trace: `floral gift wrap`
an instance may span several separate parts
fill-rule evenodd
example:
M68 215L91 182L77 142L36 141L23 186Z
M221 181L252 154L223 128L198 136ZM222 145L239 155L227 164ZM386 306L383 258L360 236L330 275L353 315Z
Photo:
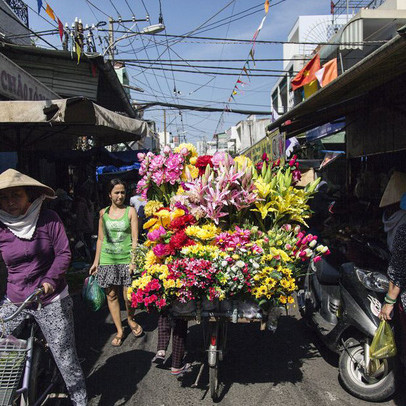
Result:
M254 165L248 158L241 156L234 158L225 153L217 153L213 156L198 156L192 144L182 144L174 150L166 146L161 155L140 154L142 179L138 185L138 191L148 200L144 210L148 219L143 227L148 231L147 241L133 252L133 259L137 269L128 294L133 307L149 310L162 310L174 303L188 303L194 300L201 301L220 302L227 300L254 301L265 310L272 306L286 305L294 302L293 294L297 288L297 277L303 273L309 261L319 261L321 256L329 253L328 248L317 242L317 237L306 233L306 220L312 215L307 202L315 192L318 180L303 188L294 187L301 175L295 157L287 163L269 161L265 153L262 161Z

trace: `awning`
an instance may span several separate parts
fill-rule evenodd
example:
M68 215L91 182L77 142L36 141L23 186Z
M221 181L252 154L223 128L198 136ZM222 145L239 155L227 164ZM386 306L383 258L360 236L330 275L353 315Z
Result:
M306 100L297 105L268 126L267 130L271 131L279 127L281 131L286 131L288 138L344 116L349 113L358 111L363 107L369 92L405 74L406 70L406 37L398 35L376 50L345 72L336 79Z
M69 149L73 147L77 137L84 136L92 137L98 146L109 145L123 142L139 140L149 134L149 129L146 122L121 115L100 106L82 97L56 100L30 101L0 101L0 151L18 151L41 150Z
M329 136L335 134L340 131L345 127L345 123L344 119L342 119L335 122L330 122L322 125L314 129L310 130L306 132L306 140L310 142L313 141L319 140Z

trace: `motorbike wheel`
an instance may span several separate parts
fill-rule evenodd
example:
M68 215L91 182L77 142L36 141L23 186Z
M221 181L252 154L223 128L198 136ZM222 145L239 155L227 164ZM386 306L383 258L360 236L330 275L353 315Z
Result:
M364 347L357 340L350 338L345 343L345 348L340 355L339 364L339 371L344 387L353 395L364 400L377 402L385 400L395 393L395 364L394 359L372 360L370 364L371 373L367 374L365 369L364 360Z

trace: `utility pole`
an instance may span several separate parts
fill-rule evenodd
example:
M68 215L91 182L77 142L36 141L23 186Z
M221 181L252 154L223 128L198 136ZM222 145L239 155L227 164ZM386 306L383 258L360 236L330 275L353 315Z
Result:
M163 110L164 116L164 146L168 145L167 144L167 135L165 134L167 134L166 130L167 132L166 123L166 111L165 109Z
M109 49L110 58L112 62L113 65L114 63L114 51L113 47L114 41L114 37L113 18L109 17L109 36L108 34L109 40L109 45L110 51Z
M108 34L109 40L109 50L110 58L112 62L113 65L114 63L114 23L119 23L119 24L123 23L134 22L134 23L138 22L149 21L149 17L147 15L147 18L143 19L135 19L134 17L131 19L124 20L120 18L117 20L112 19L114 18L109 17L109 36Z

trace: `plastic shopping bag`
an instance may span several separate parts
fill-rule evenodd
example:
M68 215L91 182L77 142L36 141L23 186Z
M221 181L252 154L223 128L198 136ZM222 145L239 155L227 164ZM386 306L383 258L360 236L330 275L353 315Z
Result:
M104 305L106 298L105 292L98 284L94 276L92 275L85 279L82 291L82 297L85 302L89 308L93 311L97 311Z
M370 357L376 359L380 359L387 358L395 356L397 352L394 335L392 330L389 324L383 319L377 329L370 347Z

